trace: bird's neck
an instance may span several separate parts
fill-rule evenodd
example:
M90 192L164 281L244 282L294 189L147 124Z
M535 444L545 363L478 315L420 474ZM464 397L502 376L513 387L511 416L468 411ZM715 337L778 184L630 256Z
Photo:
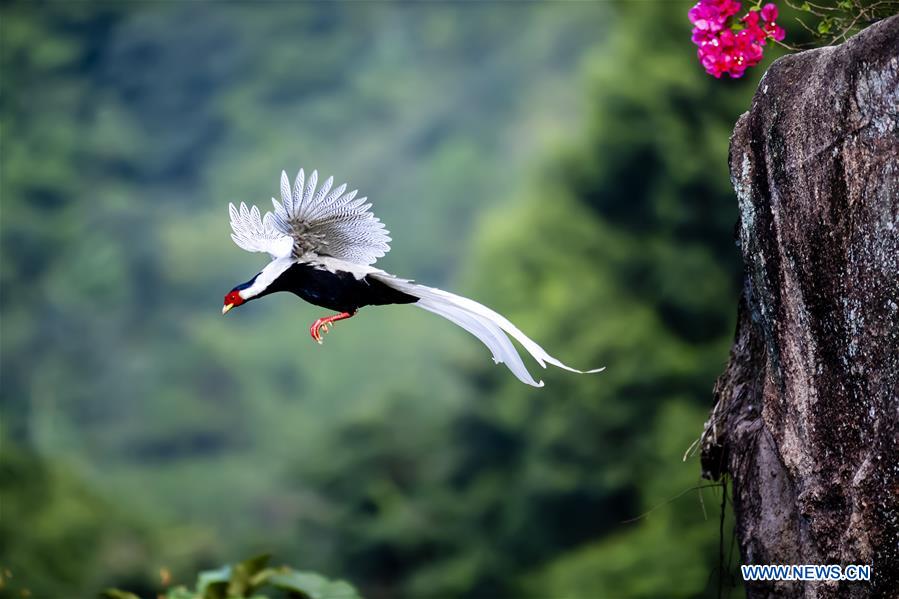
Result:
M269 263L264 269L248 282L248 286L239 292L241 296L246 300L250 300L265 294L275 280L276 280L295 262L290 258L278 258Z

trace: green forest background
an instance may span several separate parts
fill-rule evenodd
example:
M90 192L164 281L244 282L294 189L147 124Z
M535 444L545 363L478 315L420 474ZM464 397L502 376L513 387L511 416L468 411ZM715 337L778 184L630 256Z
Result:
M698 459L681 459L703 427L715 378L726 362L741 277L733 230L737 215L726 164L729 133L757 85L761 67L737 82L705 76L690 42L689 1L393 4L389 3L14 2L2 4L0 345L2 372L0 567L5 573L1 596L89 597L110 584L155 597L161 567L188 583L196 570L271 551L277 561L349 580L367 597L691 597L741 594L728 571L737 561L728 525L719 537L721 492L700 479ZM531 369L547 386L532 390L492 363L487 350L463 331L430 314L402 306L369 309L333 330L321 348L308 339L308 326L322 311L281 293L221 317L221 296L260 269L266 257L242 252L228 239L227 202L269 203L282 169L294 174L301 166L359 187L392 232L394 250L377 264L388 271L473 297L499 310L553 354L576 367L608 367L600 376Z

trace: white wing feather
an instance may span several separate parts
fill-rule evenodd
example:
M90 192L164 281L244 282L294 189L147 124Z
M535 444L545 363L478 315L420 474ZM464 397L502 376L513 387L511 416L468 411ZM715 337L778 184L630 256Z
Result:
M229 206L229 212L232 230L232 238L239 247L250 252L267 252L274 258L290 256L294 243L292 239L278 230L275 226L273 217L271 213L266 213L265 217L261 219L259 209L255 206L249 209L245 203L241 203L238 210L232 202Z
M334 180L331 176L317 190L318 174L316 170L306 179L301 168L291 189L286 172L282 172L281 183L282 202L273 199L274 211L272 222L278 230L294 239L294 256L299 259L308 254L332 257L356 264L370 265L389 251L389 235L382 222L370 212L371 204L365 203L366 198L356 198L357 190L345 193L346 185L341 185L332 190Z
M290 256L298 260L319 257L331 257L357 265L370 265L389 251L389 233L382 222L372 214L365 197L356 198L357 190L346 192L346 183L333 189L333 177L329 177L317 190L318 173L314 170L307 180L301 168L292 188L286 173L282 172L280 184L281 203L272 197L274 211L261 216L258 207L249 208L242 202L239 208L229 205L233 233L232 238L239 247L248 251L269 253L274 258Z

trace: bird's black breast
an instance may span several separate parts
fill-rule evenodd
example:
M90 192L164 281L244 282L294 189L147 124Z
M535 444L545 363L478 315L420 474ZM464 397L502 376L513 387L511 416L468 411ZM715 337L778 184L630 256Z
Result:
M291 292L308 302L334 311L351 313L364 306L413 303L419 299L394 289L375 279L368 277L358 279L350 272L332 272L314 267L308 264L296 263L291 266L266 289L265 294L281 291Z

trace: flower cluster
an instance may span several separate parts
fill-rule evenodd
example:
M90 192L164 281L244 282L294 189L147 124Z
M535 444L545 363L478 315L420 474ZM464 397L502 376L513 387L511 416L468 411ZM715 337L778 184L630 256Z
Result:
M692 36L693 42L699 47L698 56L702 65L708 73L719 79L725 72L733 78L740 78L747 68L757 64L762 60L764 46L769 38L779 41L785 38L785 30L775 23L778 13L777 7L770 3L763 6L759 9L752 9L741 18L735 18L742 8L740 2L733 0L700 0L689 12L689 17L694 26Z

